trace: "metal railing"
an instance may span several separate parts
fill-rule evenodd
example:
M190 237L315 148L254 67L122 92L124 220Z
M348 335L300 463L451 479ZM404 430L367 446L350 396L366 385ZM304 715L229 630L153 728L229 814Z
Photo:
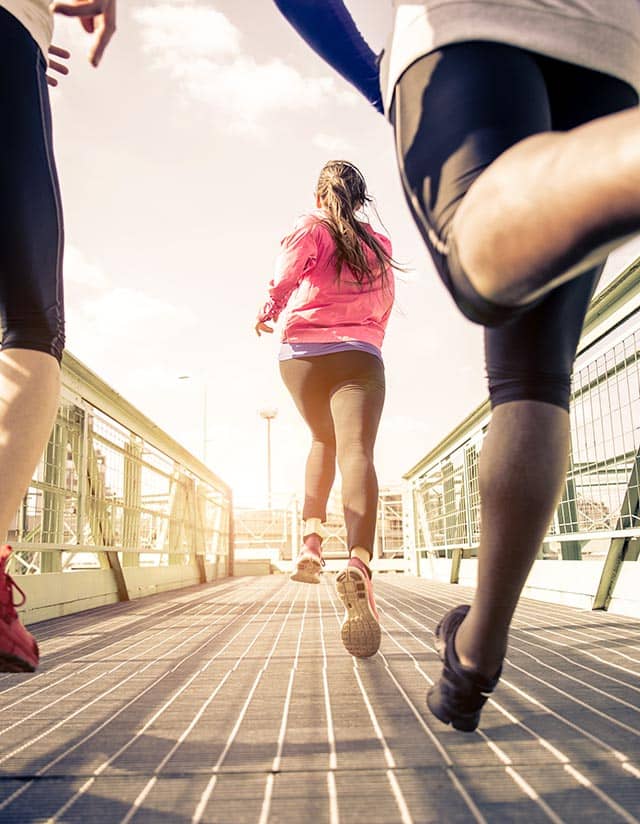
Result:
M595 298L588 313L574 371L571 411L571 448L570 465L562 498L540 552L541 560L598 560L604 568L593 605L602 606L608 604L622 560L637 560L640 553L640 512L638 508L640 489L640 258ZM406 474L405 546L409 556L427 555L452 558L455 566L465 557L475 557L480 537L480 506L478 476L478 456L490 419L490 406L487 400Z
M89 574L103 572L98 601L127 598L232 574L232 498L229 486L68 352L63 359L61 401L52 434L8 535L14 551L10 564L30 596L28 604L41 617L57 611L54 581L48 577L50 595L42 594L34 579L46 573L64 577L64 612L73 609L73 588L93 587ZM83 608L90 604L79 598Z

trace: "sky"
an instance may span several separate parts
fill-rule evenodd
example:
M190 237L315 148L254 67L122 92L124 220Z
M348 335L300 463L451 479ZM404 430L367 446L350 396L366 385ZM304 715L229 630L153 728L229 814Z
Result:
M388 395L375 451L380 484L392 485L486 396L481 330L461 317L439 281L407 209L398 179L391 128L374 109L306 47L269 0L118 0L118 30L97 71L86 60L89 40L75 20L57 19L53 43L71 49L70 74L51 92L56 155L63 196L66 231L65 276L68 350L198 457L203 458L205 430L207 464L233 487L237 504L263 507L266 499L266 424L258 412L267 407L278 409L272 428L272 483L276 505L301 492L309 435L280 380L277 363L279 336L257 338L253 329L257 309L263 304L279 242L299 214L314 206L313 190L321 166L331 158L349 159L362 169L398 259L409 271L398 275L397 300L383 349ZM390 3L355 0L347 4L374 50L383 48L391 20ZM610 265L608 279L640 252L637 242L620 251Z

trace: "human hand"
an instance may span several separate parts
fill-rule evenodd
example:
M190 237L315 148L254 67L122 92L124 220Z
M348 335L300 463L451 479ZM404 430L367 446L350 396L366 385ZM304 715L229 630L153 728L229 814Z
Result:
M57 72L63 76L69 74L69 69L66 65L55 60L51 59L51 55L66 60L70 58L70 52L65 49L52 45L47 49L50 56L48 59L48 67L46 75L47 83L51 86L57 86L59 82L56 77L50 74L51 71Z
M53 2L50 6L51 12L70 17L79 17L82 25L86 32L94 35L93 41L89 51L89 60L93 66L97 67L101 60L104 52L116 29L116 0L72 0L72 2Z
M266 333L271 334L275 330L266 323L258 321L254 327L257 335L260 337L262 333Z

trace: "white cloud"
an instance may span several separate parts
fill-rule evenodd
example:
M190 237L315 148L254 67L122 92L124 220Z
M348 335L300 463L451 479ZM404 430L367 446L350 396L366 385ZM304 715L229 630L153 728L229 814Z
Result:
M240 32L223 14L210 8L172 3L140 8L133 12L134 17L141 25L144 50L159 57L163 57L168 61L194 58L218 58L238 55L240 51Z
M65 297L67 321L67 341L70 351L93 368L106 380L122 382L120 372L113 373L113 363L132 362L127 353L135 352L138 357L157 348L156 343L161 337L164 342L194 325L193 313L187 308L127 286L116 286L99 265L92 261L78 248L69 243L65 252ZM121 278L121 282L133 282L132 278Z
M107 277L101 268L87 259L82 251L72 244L66 244L64 255L64 276L66 285L75 284L91 288L102 289L108 286L109 282Z
M346 156L357 153L355 147L348 141L341 137L324 133L317 133L312 140L312 144L316 147L334 156Z
M330 101L349 105L357 98L352 92L338 90L331 76L306 78L297 69L276 58L261 63L241 51L241 33L224 14L205 6L171 3L148 5L133 12L134 19L140 24L144 49L153 60L153 66L173 79L190 99L208 106L221 116L219 123L232 132L257 132L266 116L285 111L314 110Z
M151 331L148 325L152 324L157 334L170 323L174 331L176 326L186 327L192 319L191 313L169 302L149 295L139 290L126 287L118 287L105 292L95 299L86 301L81 308L86 320L92 323L94 330L100 326L104 326L104 332L108 331L110 337L121 333L129 339L144 336Z

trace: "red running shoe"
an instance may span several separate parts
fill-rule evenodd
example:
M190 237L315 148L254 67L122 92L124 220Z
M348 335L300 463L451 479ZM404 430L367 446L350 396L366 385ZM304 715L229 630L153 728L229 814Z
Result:
M0 546L0 672L32 672L36 670L39 660L39 653L38 646L34 638L22 624L18 617L13 600L13 589L17 590L23 598L16 606L24 605L26 598L25 594L5 570L6 564L11 554L12 550L9 545Z
M314 584L319 584L322 567L325 563L322 557L321 544L321 539L316 534L311 534L305 538L303 547L295 562L295 568L290 577L292 581Z
M379 619L374 599L372 583L366 566L358 557L351 557L345 570L339 574L336 580L337 593L346 608L346 612L341 631L342 642L349 653L356 657L371 657L379 650L381 635Z

